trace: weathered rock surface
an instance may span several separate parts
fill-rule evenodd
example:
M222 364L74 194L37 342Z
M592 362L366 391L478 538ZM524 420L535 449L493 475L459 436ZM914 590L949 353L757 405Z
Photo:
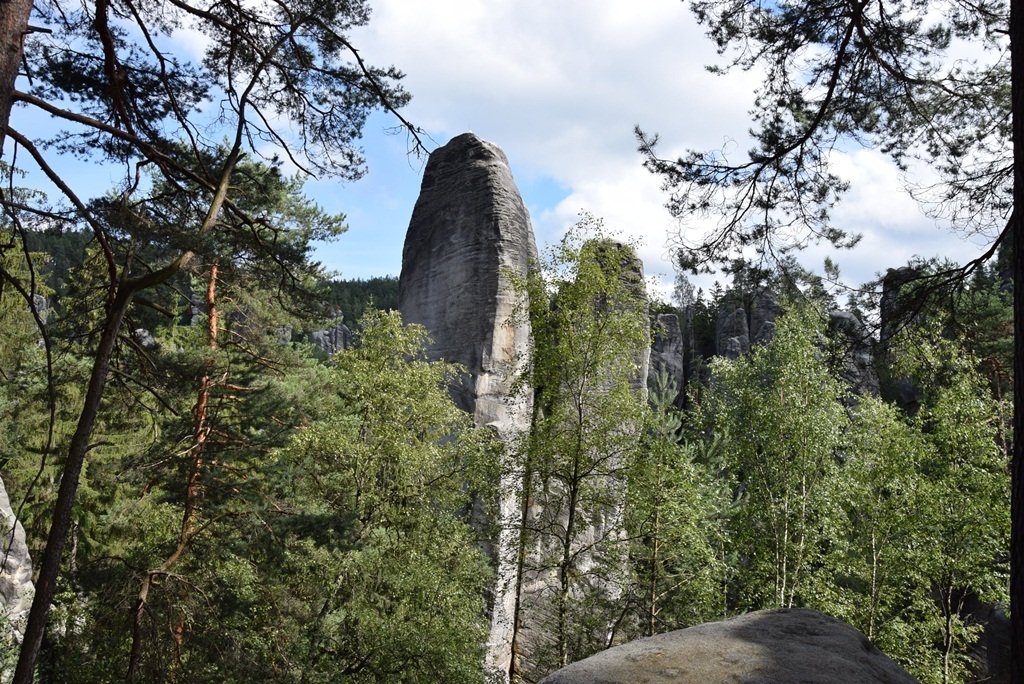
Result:
M530 325L524 320L513 321L517 300L510 276L525 276L530 262L536 259L537 251L529 215L515 185L506 155L497 146L468 133L456 137L430 155L405 241L399 288L399 309L405 321L425 325L432 340L427 353L433 358L461 364L466 371L462 384L452 390L456 404L473 415L476 425L492 427L502 439L509 441L529 427L531 395L513 396L509 384L529 350ZM517 493L522 477L511 462L504 470L499 504L500 532L492 550L496 571L486 663L487 668L506 678L510 667L515 600Z
M21 642L34 594L34 587L32 583L32 563L26 542L25 532L20 522L16 518L3 482L0 480L0 517L2 521L0 528L0 587L0 640L6 645Z
M728 359L736 359L750 351L750 337L746 311L740 303L729 299L723 299L716 322L715 340L716 354Z
M844 311L834 311L829 314L829 325L830 331L839 344L843 356L839 372L840 378L850 386L855 394L862 396L878 396L880 392L879 380L875 365L872 347L873 342L869 331L853 313Z
M352 346L354 337L352 332L343 322L343 318L339 315L327 329L310 332L310 343L329 357Z
M477 416L479 424L507 422L507 388L502 381L528 346L529 325L509 323L517 300L508 275L526 276L529 261L538 255L529 215L516 187L505 155L497 146L468 133L457 137L430 155L405 241L399 288L399 308L405 321L425 325L432 338L429 355L464 365L470 377L456 397L458 405Z
M864 635L846 624L813 610L793 609L759 611L720 622L710 623L634 641L602 652L561 669L543 680L542 684L715 684L730 682L749 684L914 684L915 679L871 644Z
M654 387L655 379L659 373L664 372L672 382L676 391L680 393L685 391L686 378L685 357L685 346L679 316L675 314L659 314L652 317L653 336L650 357L648 377L648 387ZM680 396L675 399L676 406L682 407L683 403Z
M749 352L752 344L762 344L771 339L775 329L775 320L784 312L772 292L762 290L745 300L734 293L727 294L721 301L719 314L716 323L716 354L725 358L735 359Z

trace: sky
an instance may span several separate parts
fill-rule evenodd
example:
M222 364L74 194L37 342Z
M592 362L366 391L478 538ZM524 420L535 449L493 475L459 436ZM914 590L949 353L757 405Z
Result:
M722 61L683 3L678 0L586 0L452 0L424 3L402 0L373 0L371 23L353 33L352 40L370 64L393 64L406 73L404 84L414 97L402 114L426 132L435 147L468 130L505 150L541 247L558 239L583 210L603 219L610 231L640 239L645 271L665 291L671 281L670 236L696 227L678 223L667 213L659 180L643 169L633 133L634 124L662 136L661 156L676 155L688 149L730 148L744 151L754 91L760 78L754 73L735 72L723 77L709 73L704 66ZM378 115L370 120L363 140L370 170L365 178L349 185L314 181L308 187L325 208L348 215L349 231L335 243L318 249L317 258L347 279L400 273L403 237L414 205L425 160L409 157L406 136L386 134L395 121ZM878 151L853 147L835 155L835 167L852 186L833 216L835 224L864 234L860 245L854 251L834 255L848 284L859 284L915 256L944 256L961 262L976 255L984 241L964 240L925 215L904 190L905 180L894 166ZM810 249L800 259L819 271L827 249Z
M678 235L699 236L700 224L682 223L669 216L659 179L643 169L633 132L634 125L661 136L660 155L673 158L689 149L745 151L750 111L760 75L740 71L718 77L704 67L723 61L681 0L489 0L369 0L373 11L369 25L355 30L350 37L368 64L396 66L407 74L403 85L414 97L402 114L422 130L431 149L468 130L504 149L541 248L558 240L583 210L602 219L611 233L638 240L646 273L664 297L672 281L671 246ZM350 230L335 242L318 246L315 257L343 279L400 274L403 241L426 161L410 155L406 135L390 133L398 121L380 113L368 121L362 143L370 170L360 181L309 180L306 191L328 211L345 213ZM864 235L858 249L833 255L849 285L862 283L916 255L964 261L976 255L984 242L967 242L926 216L903 189L905 183L895 166L876 150L851 147L835 154L835 169L852 187L832 216L836 225ZM101 192L117 183L121 170L108 178L87 163L66 159L64 172L78 174ZM11 123L30 136L49 124L37 114L30 118L16 107ZM804 265L820 271L827 249L811 247L800 256ZM204 46L198 35L176 35L180 48L198 57ZM695 281L708 288L712 278Z

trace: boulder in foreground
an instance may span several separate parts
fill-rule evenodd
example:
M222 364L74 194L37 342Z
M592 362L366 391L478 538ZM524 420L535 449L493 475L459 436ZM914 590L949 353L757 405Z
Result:
M872 645L861 632L833 618L810 609L779 609L754 612L724 621L705 624L638 640L601 652L551 674L540 684L715 684L729 682L748 684L913 684L918 681Z

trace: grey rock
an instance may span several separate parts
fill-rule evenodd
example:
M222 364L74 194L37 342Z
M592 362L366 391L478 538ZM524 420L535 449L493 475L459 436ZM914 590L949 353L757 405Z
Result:
M310 337L311 344L329 357L352 346L354 337L352 331L344 324L343 320L339 314L328 328L311 332Z
M7 652L11 651L14 644L20 644L22 639L34 595L34 586L32 582L32 563L26 542L25 533L21 523L16 517L2 480L0 480L0 515L2 519L0 539L3 543L0 547L0 640L3 644L0 650ZM12 664L4 663L0 666L0 673L5 679L12 673L2 671Z
M38 294L32 294L33 305L41 320L45 322L47 319L50 311L49 302L45 296Z
M764 290L743 299L735 292L728 293L722 300L718 317L716 321L716 354L725 358L734 359L749 352L752 344L763 344L770 340L774 333L776 320L784 312L772 291Z
M402 270L399 282L399 308L405 322L425 325L432 339L428 351L431 357L463 364L469 376L454 398L461 408L477 416L480 424L506 420L506 388L498 378L512 370L518 358L528 349L529 325L512 323L517 298L510 277L524 277L537 252L529 215L516 187L505 154L496 146L469 133L458 136L430 155L404 244Z
M920 269L908 266L895 269L888 269L882 280L882 295L879 303L880 325L880 341L885 352L890 339L909 322L913 312L912 307L908 307L904 301L905 290L906 286L921 276Z
M736 359L750 351L750 340L749 329L746 311L740 303L731 298L725 297L722 301L721 307L716 323L716 354L728 359Z
M507 444L528 428L532 398L528 392L513 396L511 380L528 360L530 328L524 316L515 317L518 300L512 278L523 277L538 254L529 216L513 179L506 155L495 145L467 132L431 153L406 237L399 286L399 309L405 322L425 325L432 339L427 351L430 357L460 364L467 370L461 384L453 389L454 402L473 416L477 425L491 427ZM496 575L491 596L491 626L484 663L491 672L509 673L515 601L517 500L523 476L516 463L505 463L498 502L499 534L491 543Z
M158 342L150 331L144 328L136 328L132 333L133 337L142 349L149 351L155 350L159 348L159 344Z
M754 612L724 621L705 624L634 641L602 652L560 670L542 680L542 684L713 684L729 682L748 684L779 684L783 683L824 684L913 684L918 681L873 646L861 632L833 618L809 609L781 609Z
M685 391L686 371L684 364L685 356L685 343L678 314L659 314L652 317L653 336L650 355L648 378L648 386L653 387L657 375L662 372L666 373L678 393ZM681 396L674 401L677 406L682 406Z
M749 329L751 344L764 344L772 338L775 328L775 320L784 313L774 293L767 291L762 291L754 296L751 305Z

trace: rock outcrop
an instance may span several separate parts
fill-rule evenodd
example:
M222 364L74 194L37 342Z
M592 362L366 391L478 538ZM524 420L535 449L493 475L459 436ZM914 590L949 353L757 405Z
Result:
M880 384L874 361L873 340L869 330L853 313L842 311L834 311L829 314L829 329L839 346L839 350L842 355L839 367L839 376L853 390L854 394L862 396L878 396L880 392Z
M721 301L719 315L716 321L716 354L725 358L734 359L749 352L752 344L759 344L770 340L774 333L775 321L782 313L782 308L771 291L761 291L748 298L742 298L734 293L727 294Z
M25 532L19 520L17 520L3 482L0 480L0 517L2 521L0 539L3 543L0 547L0 640L3 644L3 652L10 652L13 645L21 643L34 595L34 586L32 582L32 563L26 542ZM0 674L5 680L13 673L2 671L9 663L0 663Z
M776 684L782 682L834 684L915 684L915 679L870 643L862 633L840 621L809 609L781 609L755 612L720 622L710 623L638 640L602 652L561 669L543 680L541 684L632 684L639 681L654 684L710 684L720 682L742 682L746 684Z
M685 390L686 381L685 354L685 343L678 314L659 314L652 317L652 329L653 335L650 356L648 379L648 387L653 387L658 374L664 371L678 395L674 399L674 403L679 409L683 407L682 394Z
M513 396L510 383L529 350L530 327L524 317L514 320L517 298L511 277L524 276L537 251L529 215L517 189L505 154L495 145L470 134L463 134L431 153L405 241L399 289L399 309L406 322L425 325L432 340L427 352L431 357L461 364L466 372L460 385L452 390L456 404L473 416L477 425L492 427L507 443L529 427L531 395ZM491 626L485 662L488 669L506 678L510 667L515 600L517 496L522 476L511 462L505 467L498 506L501 531L491 550L496 574L491 607Z
M310 342L317 349L329 357L352 346L354 337L350 328L344 324L342 317L339 313L329 326L322 330L310 332Z

